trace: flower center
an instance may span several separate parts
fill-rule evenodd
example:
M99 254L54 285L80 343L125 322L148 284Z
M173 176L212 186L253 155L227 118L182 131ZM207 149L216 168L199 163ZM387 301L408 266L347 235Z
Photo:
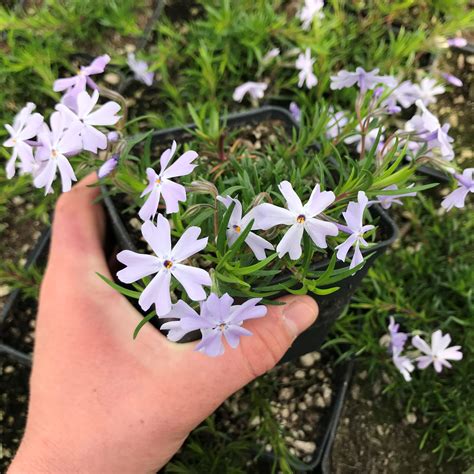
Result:
M172 268L173 264L174 263L170 260L165 260L163 263L164 267L169 270L170 269Z
M228 326L224 323L222 323L218 325L217 328L222 332L224 332L227 327Z
M155 184L160 185L161 183L162 182L160 177L159 177L155 180Z
M241 227L237 225L233 225L233 228L236 233L240 233L241 231Z
M57 158L58 154L58 151L57 150L53 148L51 151L51 154L53 158Z
M301 224L305 223L306 219L304 215L302 214L298 216L296 220L297 222L297 223Z

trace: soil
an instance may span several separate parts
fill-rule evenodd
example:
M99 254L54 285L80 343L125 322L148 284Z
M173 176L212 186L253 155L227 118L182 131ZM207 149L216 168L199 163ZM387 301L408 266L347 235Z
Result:
M359 370L353 381L342 413L332 451L332 474L401 474L457 474L465 472L460 464L455 462L444 462L442 466L437 464L437 455L432 453L426 447L422 452L419 448L420 438L416 428L421 426L428 420L420 420L416 413L409 413L403 417L403 407L396 407L381 393L386 383L384 375L374 383L369 383L366 371Z

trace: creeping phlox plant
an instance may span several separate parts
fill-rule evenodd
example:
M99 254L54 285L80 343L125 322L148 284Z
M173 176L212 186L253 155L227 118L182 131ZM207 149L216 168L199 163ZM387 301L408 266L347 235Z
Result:
M3 145L13 148L6 175L13 177L16 171L32 175L34 186L51 193L59 170L63 193L69 191L76 176L70 160L84 151L99 155L103 163L97 174L108 186L108 193L124 204L128 214L141 219L141 251L123 250L116 257L123 266L116 276L127 288L102 278L123 294L135 299L146 314L134 333L154 317L161 318L169 339L175 342L198 330L202 339L195 349L213 357L225 352L224 340L234 349L242 336L252 335L243 325L246 320L263 317L273 298L284 292L326 294L337 290L336 283L360 270L377 241L383 239L379 212L372 212L377 204L386 210L432 185L415 186L410 180L418 165L428 162L453 174L459 185L441 204L447 209L463 206L467 194L474 191L472 169L459 172L452 163L454 154L447 128L426 108L444 89L428 77L418 85L359 67L353 72L341 71L332 76L331 89L357 88L353 113L329 107L321 109L325 130L319 138L331 153L321 155L296 133L284 143L269 144L263 153L237 144L230 149L200 156L193 149L180 150L175 140L154 159L150 132L136 137L124 137L127 109L125 98L96 84L90 77L102 73L110 59L106 54L80 70L76 76L55 81L54 90L65 92L47 124L31 103L21 110L8 130L11 136ZM312 88L318 84L309 48L297 58L298 86ZM248 93L254 101L262 98L269 84L249 82L236 89L232 98L240 102ZM394 130L387 138L393 114L416 103L419 112L405 124L405 130ZM147 65L130 56L127 60L137 79L149 85L153 79ZM320 17L320 2L307 2L300 14L303 26ZM437 332L431 349L415 337L414 345L431 357L438 371L440 360ZM397 345L395 355L405 377L411 372L412 362L401 356ZM290 108L295 120L304 120L304 114L294 102ZM267 53L266 62L275 61L280 53L276 47ZM130 154L134 145L140 144L140 158ZM115 100L98 105L100 94ZM78 165L87 168L87 157L77 160ZM327 259L323 271L313 264ZM104 128L116 125L116 129L106 134ZM420 359L419 365L425 367L430 362Z

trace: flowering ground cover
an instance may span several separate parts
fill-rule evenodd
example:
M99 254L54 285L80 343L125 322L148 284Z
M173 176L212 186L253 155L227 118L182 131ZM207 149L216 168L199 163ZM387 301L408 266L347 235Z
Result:
M244 321L265 315L264 305L283 290L320 296L336 290L337 283L365 267L370 249L383 238L375 209L380 206L399 222L401 237L385 257L372 267L348 310L341 316L326 343L328 366L355 354L368 378L384 385L375 402L396 402L395 420L417 413L413 442L444 467L453 459L461 463L472 456L472 409L469 405L472 335L472 213L469 208L474 189L468 125L473 56L452 56L447 46L462 44L463 31L472 28L473 17L463 2L441 7L430 2L404 7L373 1L366 5L342 2L215 2L207 0L185 8L179 3L123 2L95 8L93 2L70 2L67 9L53 3L1 7L0 16L3 55L0 61L3 107L5 168L0 171L0 211L3 248L0 271L1 297L17 286L34 295L40 278L36 270L24 271L21 259L54 207L55 197L91 170L98 170L107 192L123 216L135 248L119 249L115 287L136 301L147 321L166 318L161 327L174 342L196 330L201 340L196 349L213 357L238 346L240 337L251 337ZM309 453L295 447L295 434L264 394L266 385L300 385L277 370L260 381L264 390L252 390L247 423L236 423L242 438L252 446L255 415L270 430L259 431L258 443L276 453L276 465L286 473L295 468L294 455L307 462ZM166 469L170 472L187 472L193 468L214 472L245 472L248 448L224 437L219 412L199 430ZM296 123L289 131L277 123L233 129L226 127L225 114L264 104L282 104ZM197 126L185 141L155 144L151 131L192 123ZM439 169L447 181L435 188L436 179L416 174L420 164ZM312 261L329 261L326 271L313 271ZM286 275L284 283L273 281L279 274ZM12 210L21 199L21 213ZM339 466L336 449L332 464Z

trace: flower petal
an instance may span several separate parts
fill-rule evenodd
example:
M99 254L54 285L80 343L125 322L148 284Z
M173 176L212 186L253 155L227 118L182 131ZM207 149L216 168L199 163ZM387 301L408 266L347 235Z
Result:
M314 189L308 201L304 207L304 212L307 217L313 217L319 214L326 209L329 205L333 203L335 199L335 194L331 191L326 191L320 192L320 184L317 184Z
M274 246L266 240L252 232L250 232L245 240L245 242L251 249L255 256L259 260L265 260L266 256L265 250L273 250ZM229 244L231 245L230 239Z
M179 202L183 202L186 201L186 191L183 185L168 180L164 180L161 186L161 190L164 200L166 204L166 213L174 213L179 211Z
M302 253L301 242L304 230L304 226L300 224L293 224L288 230L279 243L276 249L279 257L281 258L287 253L289 253L289 257L293 260L296 260L300 258Z
M150 193L148 197L142 206L139 211L139 216L143 221L147 221L151 219L153 220L157 212L159 204L160 196L160 188L152 188Z
M159 213L156 227L151 221L146 221L142 226L141 231L144 238L158 257L163 258L170 258L172 254L171 247L171 234L169 221Z
M171 253L172 258L176 262L180 262L199 252L205 248L208 241L208 237L200 239L198 238L201 232L200 227L192 226L187 229L182 235L174 247Z
M176 150L177 146L176 141L173 140L171 148L166 149L162 154L160 158L161 173L162 172L163 173L167 167Z
M224 336L226 340L230 347L234 349L238 347L240 341L240 337L245 336L251 336L252 332L242 327L234 325L231 325L228 329L224 331Z
M114 125L120 120L120 116L117 115L121 108L119 104L113 101L109 101L100 107L95 111L89 114L84 119L84 123L97 126L109 126Z
M74 171L70 163L67 158L62 155L58 155L57 160L57 164L60 173L62 185L62 192L67 192L71 189L73 181L77 181Z
M334 223L323 221L319 219L313 218L307 218L304 224L304 227L310 236L313 241L318 247L323 248L327 248L326 236L338 236L338 228Z
M283 196L286 200L288 209L294 214L298 215L304 213L303 209L303 205L300 199L293 189L291 183L287 181L282 181L278 187Z
M139 253L128 250L124 250L117 254L117 260L127 267L117 272L117 278L122 282L128 284L139 280L145 277L158 272L161 269L162 265L160 261L157 257Z
M192 164L192 161L196 159L199 155L194 151L188 151L183 154L168 168L162 172L162 177L169 179L175 177L188 175L193 171L197 164Z
M272 227L282 224L289 225L293 225L296 220L295 214L288 210L268 203L257 205L251 212L252 217L253 215L254 221L253 230L266 230Z
M222 332L218 330L214 330L204 335L200 343L196 346L195 350L204 353L209 356L214 357L224 354L224 346L222 342Z
M203 286L211 286L211 279L208 273L204 270L200 268L188 266L178 263L173 265L171 271L174 277L178 280L185 290L191 300L196 301L200 301L206 299L206 293Z
M430 347L422 338L418 336L414 336L412 339L412 345L416 348L420 350L422 352L430 356L432 355L432 352Z
M172 306L171 303L170 291L171 273L164 269L155 276L141 294L138 302L141 308L145 311L149 309L153 303L155 304L156 312L159 317L167 315L170 311Z

